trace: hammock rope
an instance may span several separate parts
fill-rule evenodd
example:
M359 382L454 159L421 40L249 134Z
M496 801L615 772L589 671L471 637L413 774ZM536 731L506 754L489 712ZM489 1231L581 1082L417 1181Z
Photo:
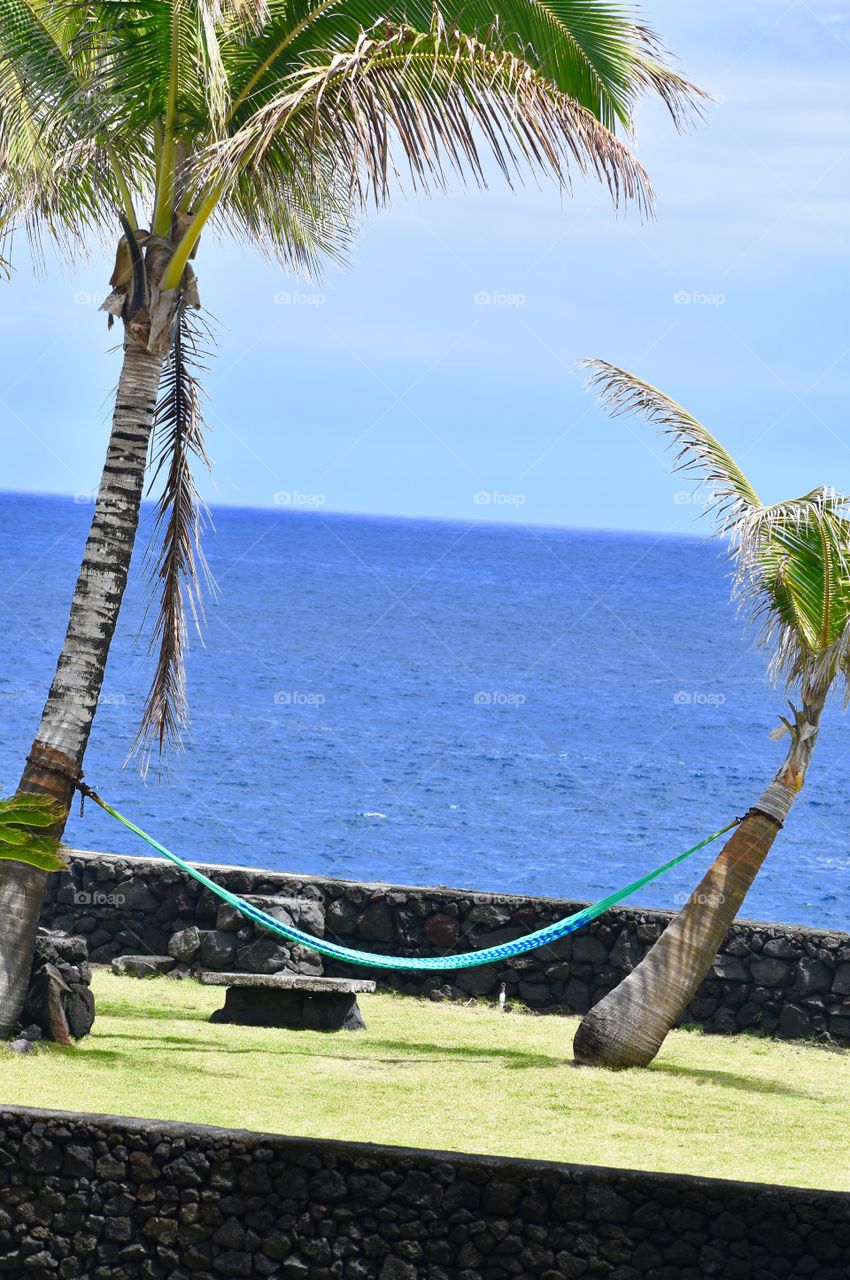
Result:
M454 970L475 967L502 961L558 941L599 917L609 909L701 850L738 825L742 819L737 818L705 839L619 890L581 910L520 938L474 952L459 953L441 957L401 957L358 950L320 938L283 922L217 884L194 866L172 852L108 804L95 792L83 783L77 783L81 793L90 798L121 824L215 895L269 932L338 961L367 967L409 971Z

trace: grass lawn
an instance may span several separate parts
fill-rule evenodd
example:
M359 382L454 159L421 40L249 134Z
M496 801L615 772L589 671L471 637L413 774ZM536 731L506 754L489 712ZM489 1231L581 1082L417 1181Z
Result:
M360 997L368 1031L334 1035L209 1024L208 1014L223 1002L223 990L161 978L141 981L97 971L93 980L99 1013L92 1035L71 1050L55 1046L24 1058L5 1057L0 1075L0 1099L8 1103L198 1122L296 1134L680 1172L850 1190L845 1138L850 1128L850 1051L828 1052L815 1045L780 1043L750 1036L710 1037L694 1032L673 1032L651 1069L616 1073L572 1066L571 1043L578 1019L501 1013L491 1005L460 1006L385 995Z

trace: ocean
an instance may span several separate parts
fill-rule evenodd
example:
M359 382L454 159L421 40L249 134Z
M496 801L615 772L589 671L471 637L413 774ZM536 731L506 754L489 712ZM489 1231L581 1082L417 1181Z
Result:
M192 724L183 752L144 779L128 757L151 668L144 638L143 550L151 520L146 517L85 766L87 780L124 813L188 859L355 878L596 900L720 827L755 801L781 760L785 746L767 738L785 704L729 599L728 567L718 543L651 534L219 508L205 543L220 594L208 602L203 644L194 637L187 662ZM92 507L69 498L0 495L0 786L6 794L17 781L54 668ZM850 884L850 723L837 696L829 707L807 785L744 906L749 917L847 929ZM73 847L145 853L133 836L92 805L70 820L65 839ZM710 848L636 896L635 903L671 908L692 888L713 854Z

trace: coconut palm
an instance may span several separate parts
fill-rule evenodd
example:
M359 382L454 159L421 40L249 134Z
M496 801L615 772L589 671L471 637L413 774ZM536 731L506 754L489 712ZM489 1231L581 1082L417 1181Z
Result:
M343 256L361 209L385 202L399 170L419 189L443 186L451 172L484 183L487 156L508 178L530 167L566 185L577 172L605 181L615 199L650 207L648 178L614 129L630 127L635 103L645 95L660 96L677 123L701 95L670 68L657 40L623 5L589 0L507 0L497 6L449 1L439 10L421 0L102 0L93 3L17 0L23 16L0 56L8 66L18 58L60 121L69 101L84 103L87 135L105 151L118 193L121 235L105 310L122 324L123 356L105 465L57 670L18 790L50 794L66 815L90 733L130 564L151 440L164 483L157 514L162 541L154 566L161 593L153 630L158 659L140 733L141 749L178 736L186 716L182 664L187 600L196 610L203 565L194 543L202 519L192 477L192 460L204 457L194 356L201 341L191 315L200 305L193 263L207 225L261 248L298 273L314 272L329 255ZM43 872L11 862L0 868L0 1033L12 1026L24 991L26 945L12 959L10 939L32 936L43 892Z
M798 703L770 736L790 738L786 758L763 793L750 808L690 898L638 966L585 1016L576 1034L573 1051L580 1062L618 1067L644 1066L654 1058L669 1031L679 1022L708 972L730 926L803 785L818 736L823 708L834 683L842 681L850 690L850 516L847 499L824 487L788 501L764 506L746 476L720 443L692 416L649 384L603 361L590 360L590 384L600 392L602 403L612 415L642 415L672 441L678 466L696 471L707 488L707 510L714 515L717 534L728 537L734 570L734 593L755 627L758 643L771 653L771 675L784 681Z

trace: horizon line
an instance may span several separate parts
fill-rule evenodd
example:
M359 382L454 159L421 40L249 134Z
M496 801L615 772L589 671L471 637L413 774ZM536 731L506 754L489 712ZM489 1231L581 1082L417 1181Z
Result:
M712 531L694 532L646 527L640 528L626 526L561 524L545 521L509 519L500 520L458 516L364 511L360 510L326 509L321 505L303 506L284 504L242 504L223 501L203 503L209 511L275 513L282 516L305 517L325 517L461 525L493 529L540 529L579 533L634 535L705 542L712 538ZM46 499L78 505L90 504L75 502L76 495L69 492L7 489L0 488L0 498ZM142 509L156 507L156 499L142 498Z

